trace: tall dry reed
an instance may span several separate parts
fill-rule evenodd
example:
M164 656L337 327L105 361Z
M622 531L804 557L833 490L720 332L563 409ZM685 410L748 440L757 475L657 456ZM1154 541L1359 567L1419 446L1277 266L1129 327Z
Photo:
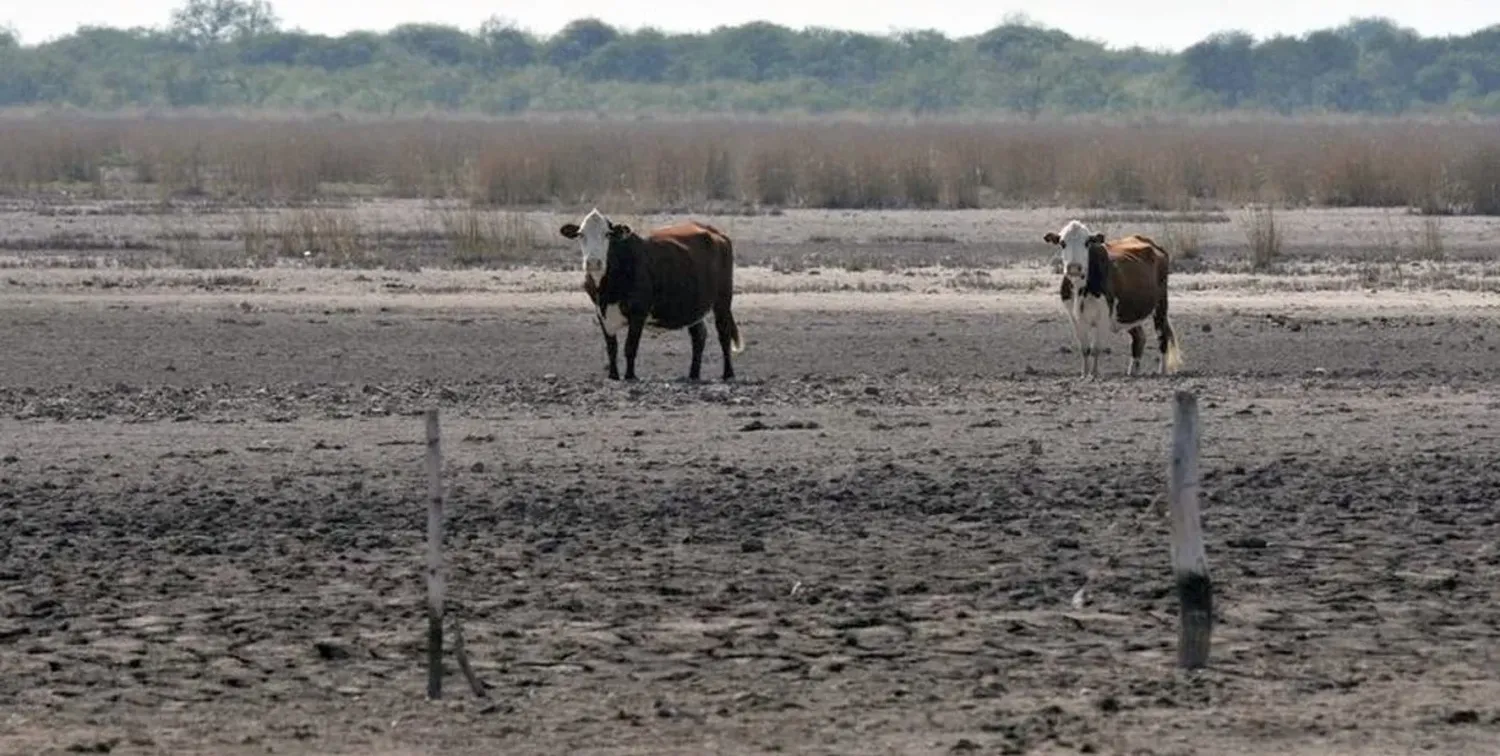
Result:
M989 122L837 120L765 121L451 120L437 119L368 120L210 115L150 116L0 115L0 191L27 191L66 183L105 193L145 184L163 195L184 193L260 203L295 202L344 194L464 198L492 206L608 204L624 211L672 209L708 203L827 208L942 207L1055 204L1173 209L1270 201L1281 206L1412 206L1431 212L1500 212L1500 129L1493 123L1398 120L1277 120L1134 122Z

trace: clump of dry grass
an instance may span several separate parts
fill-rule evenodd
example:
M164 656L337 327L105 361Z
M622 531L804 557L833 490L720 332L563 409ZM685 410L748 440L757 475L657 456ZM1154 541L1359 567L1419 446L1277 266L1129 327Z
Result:
M298 260L315 265L334 267L370 267L379 264L378 257L366 237L356 212L348 209L315 207L307 207L279 213L241 212L239 235L243 243L244 265L273 265L283 259Z
M1251 255L1250 263L1253 270L1262 271L1269 269L1281 257L1283 238L1276 222L1274 208L1269 205L1253 206L1247 213L1242 222Z
M471 207L460 210L444 210L439 214L445 238L450 250L449 261L460 267L490 267L498 263L512 262L538 246L536 234L525 214L510 212L486 212Z
M1202 250L1202 225L1194 221L1168 221L1162 224L1160 241L1166 248L1174 260L1192 261L1197 259Z
M237 237L243 245L243 264L255 266L274 265L282 259L320 267L390 267L398 269L416 269L424 262L445 267L492 267L531 260L527 255L540 246L535 229L524 213L485 210L471 207L440 207L425 211L418 217L416 231L391 232L381 226L378 218L361 220L360 212L353 209L308 207L279 211L241 211Z
M1284 206L1368 205L1500 214L1500 130L1490 123L1395 120L1177 120L1139 124L1123 119L1046 122L840 119L787 121L706 119L677 120L403 119L375 120L175 114L162 117L0 114L0 188L26 192L72 185L83 191L299 204L346 194L463 199L489 206L516 207L610 202L641 211L720 204L766 207L882 208L1065 204L1121 210L1203 208L1273 200Z
M1443 235L1442 222L1439 217L1431 216L1423 218L1422 228L1417 233L1414 242L1414 257L1419 260L1438 262L1445 258L1445 247Z

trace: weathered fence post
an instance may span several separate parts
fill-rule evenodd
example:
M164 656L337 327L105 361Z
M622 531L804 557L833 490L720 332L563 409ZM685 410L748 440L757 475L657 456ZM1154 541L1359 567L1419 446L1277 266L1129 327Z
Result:
M439 699L441 695L444 597L445 587L442 569L442 549L444 522L444 506L440 434L438 410L434 408L426 410L426 463L429 482L427 565L428 616L428 670L427 693L429 699Z
M1209 657L1213 618L1213 589L1209 575L1203 539L1198 499L1200 480L1198 458L1200 439L1199 413L1196 395L1187 391L1177 391L1174 403L1174 422L1169 473L1169 504L1171 516L1171 555L1178 596L1181 604L1178 665L1192 670L1206 666Z

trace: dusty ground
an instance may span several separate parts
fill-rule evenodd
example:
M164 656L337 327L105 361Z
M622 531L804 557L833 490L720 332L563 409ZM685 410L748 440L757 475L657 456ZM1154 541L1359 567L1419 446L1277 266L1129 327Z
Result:
M1483 270L1461 287L1451 262L1418 286L1368 291L1356 266L1307 276L1179 275L1173 309L1188 361L1181 377L1124 379L1122 336L1099 384L1082 383L1042 267L888 272L821 270L803 260L798 274L747 269L736 311L748 339L736 384L685 385L686 335L645 339L638 385L602 381L603 351L571 274L554 272L218 271L12 268L0 281L0 751L7 753L1114 753L1495 753L1500 744L1500 512L1497 307ZM1204 405L1205 520L1220 609L1212 669L1190 676L1174 672L1175 620L1163 516L1170 394L1197 389ZM454 671L443 704L423 702L421 409L442 407L451 498L452 592L488 701L475 700ZM1475 226L1470 259L1493 228Z

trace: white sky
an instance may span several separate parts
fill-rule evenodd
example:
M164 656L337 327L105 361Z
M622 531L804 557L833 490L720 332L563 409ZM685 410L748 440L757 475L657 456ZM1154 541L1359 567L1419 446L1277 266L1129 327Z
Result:
M1464 34L1500 22L1500 0L1258 0L1220 4L1208 0L794 0L539 0L487 2L480 0L366 0L356 3L333 0L271 0L285 27L335 35L355 29L381 31L406 22L444 23L471 30L492 14L543 35L552 33L571 20L592 15L625 30L653 26L664 31L697 31L762 19L794 28L821 26L878 33L902 29L936 29L952 37L973 35L1001 23L1009 13L1024 13L1036 22L1119 48L1137 44L1149 49L1179 50L1217 31L1240 28L1259 39L1277 33L1293 34L1340 25L1355 16L1384 16L1426 35ZM0 24L18 31L24 44L34 44L73 32L79 25L163 27L179 0L0 0Z

